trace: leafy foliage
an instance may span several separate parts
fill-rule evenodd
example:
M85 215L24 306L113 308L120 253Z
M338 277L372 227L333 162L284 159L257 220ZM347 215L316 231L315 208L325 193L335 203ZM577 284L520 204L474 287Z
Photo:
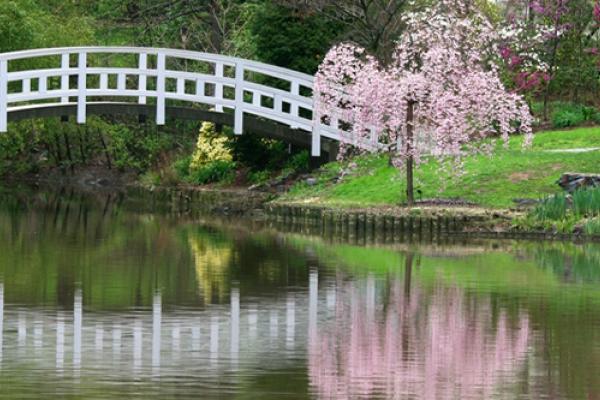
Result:
M234 179L235 173L236 163L224 160L215 160L207 163L196 169L191 170L188 180L190 183L199 184L205 184L221 182L229 182Z
M552 113L551 118L553 127L558 128L564 128L578 126L586 122L600 123L600 111L595 108L579 104L557 102L553 104L554 111Z
M255 52L254 56L264 62L311 74L315 73L322 59L335 39L341 32L341 24L333 23L320 14L299 15L291 10L266 1L266 3L256 7L249 27L252 37Z
M589 234L596 234L600 233L599 227L600 211L600 188L592 188L575 191L572 196L568 194L562 193L554 195L542 200L531 212L525 221L525 225L530 226L539 226L546 229L552 228L562 232L572 232L578 226L582 227L583 232Z

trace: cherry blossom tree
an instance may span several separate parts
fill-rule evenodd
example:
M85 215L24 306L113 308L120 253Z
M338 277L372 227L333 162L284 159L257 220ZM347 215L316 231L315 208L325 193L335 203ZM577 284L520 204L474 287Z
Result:
M441 0L423 11L405 14L403 22L407 28L396 45L393 61L384 65L364 49L352 43L344 43L330 49L315 78L316 117L342 129L342 140L345 145L352 145L366 150L386 152L395 167L406 169L408 205L414 204L413 183L413 168L427 156L458 160L475 151L490 151L495 145L483 139L499 136L507 143L511 134L518 132L526 135L525 143L530 143L532 118L527 104L519 94L508 92L502 83L497 69L490 61L498 50L498 35L489 20L469 0Z

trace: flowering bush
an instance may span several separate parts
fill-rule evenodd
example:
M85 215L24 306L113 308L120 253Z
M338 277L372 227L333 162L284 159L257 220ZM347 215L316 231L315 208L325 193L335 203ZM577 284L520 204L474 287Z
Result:
M228 138L224 135L217 133L215 128L215 124L210 122L203 122L201 127L195 152L193 153L190 165L190 170L196 170L208 163L215 161L232 161L232 156L230 150L227 146Z

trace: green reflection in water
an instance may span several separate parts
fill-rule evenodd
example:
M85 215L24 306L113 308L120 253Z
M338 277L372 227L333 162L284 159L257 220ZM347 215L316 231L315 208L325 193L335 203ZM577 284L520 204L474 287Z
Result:
M29 202L27 210L14 203L0 211L0 273L8 290L6 302L17 304L59 305L71 308L75 287L81 287L86 307L106 310L150 306L154 292L160 291L166 304L190 305L228 302L232 284L238 286L243 295L255 293L277 293L280 287L298 285L306 281L303 257L298 253L291 253L274 237L265 233L249 234L244 230L228 225L219 229L220 224L196 224L190 219L128 212L120 206L118 196L106 196L95 202L86 197L62 194L54 196L42 194Z

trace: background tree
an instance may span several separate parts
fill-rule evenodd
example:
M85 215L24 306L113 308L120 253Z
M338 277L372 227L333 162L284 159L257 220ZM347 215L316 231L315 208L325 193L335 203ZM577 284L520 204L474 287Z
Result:
M405 0L276 0L276 3L291 8L300 14L320 14L337 24L344 27L344 32L341 39L358 43L384 62L391 61L395 43L404 29L403 14L410 2Z
M341 23L333 22L325 16L317 13L301 13L295 12L291 9L273 4L268 3L260 5L255 4L248 27L253 56L259 60L268 63L311 74L315 73L324 56L339 36L343 33L344 27Z
M510 0L503 9L505 20L501 32L504 43L500 49L509 77L508 81L513 88L533 100L540 98L543 104L541 115L544 121L549 119L549 104L552 99L567 99L574 102L594 102L598 88L598 57L597 50L599 41L598 32L599 27L594 17L594 9L599 2L586 0Z

